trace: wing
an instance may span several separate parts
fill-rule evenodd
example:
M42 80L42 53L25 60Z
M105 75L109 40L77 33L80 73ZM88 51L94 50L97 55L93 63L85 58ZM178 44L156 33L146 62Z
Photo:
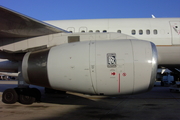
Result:
M64 32L68 32L62 29L51 25L26 16L16 12L8 9L1 6L0 7L0 37L12 38L19 37L19 38L24 37L33 37L45 35L56 33L60 33Z

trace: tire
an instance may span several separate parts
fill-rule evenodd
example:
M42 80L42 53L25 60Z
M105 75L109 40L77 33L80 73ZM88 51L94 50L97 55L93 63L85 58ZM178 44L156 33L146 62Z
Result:
M30 88L24 88L26 89L22 89L21 93L19 93L19 102L22 104L26 104L27 105L31 104L35 102L35 98L32 94L32 92Z
M18 95L15 90L16 89L8 89L4 91L2 97L2 101L7 104L12 104L16 103L18 99Z

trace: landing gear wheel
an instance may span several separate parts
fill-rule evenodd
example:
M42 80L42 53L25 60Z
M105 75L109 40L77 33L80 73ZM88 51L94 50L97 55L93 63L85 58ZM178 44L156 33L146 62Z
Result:
M31 104L35 101L35 98L27 95L21 95L23 94L19 95L19 102L22 104L28 104L26 105Z
M18 95L15 90L16 89L8 89L4 91L2 97L2 101L7 104L12 104L16 103L18 99Z
M31 89L27 88L28 89L22 89L20 94L19 95L19 102L22 104L28 104L26 105L31 104L34 102L35 102L35 98L32 94L32 93Z

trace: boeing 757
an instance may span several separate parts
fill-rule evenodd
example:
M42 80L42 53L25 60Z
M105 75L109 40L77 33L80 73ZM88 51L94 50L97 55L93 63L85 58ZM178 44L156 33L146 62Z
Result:
M23 104L31 104L41 98L38 89L26 87L30 84L66 91L70 91L94 95L111 95L134 94L148 91L153 87L156 75L157 67L163 67L180 68L180 18L148 18L126 19L100 19L78 20L39 21L3 7L0 7L0 59L7 59L0 62L0 72L14 72L19 73L19 83L17 88L5 90L2 97L3 103L12 104L18 101Z

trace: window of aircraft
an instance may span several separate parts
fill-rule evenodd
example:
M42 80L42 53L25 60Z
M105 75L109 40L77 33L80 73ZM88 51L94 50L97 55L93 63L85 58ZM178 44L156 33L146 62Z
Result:
M71 33L72 33L72 31L68 31Z
M150 30L148 30L150 29L146 30L146 34L149 35L150 34Z
M178 26L175 26L175 28L178 28Z
M139 30L139 35L142 35L143 34L143 30Z
M117 33L121 33L121 30L117 30Z
M107 32L107 30L103 30L103 32Z
M93 30L89 30L89 32L93 32Z
M84 33L86 31L82 30L81 32Z
M96 30L96 32L101 32L98 30Z
M155 29L153 32L155 35L158 34L158 31Z
M135 35L136 33L136 31L134 30L132 30L132 35Z

